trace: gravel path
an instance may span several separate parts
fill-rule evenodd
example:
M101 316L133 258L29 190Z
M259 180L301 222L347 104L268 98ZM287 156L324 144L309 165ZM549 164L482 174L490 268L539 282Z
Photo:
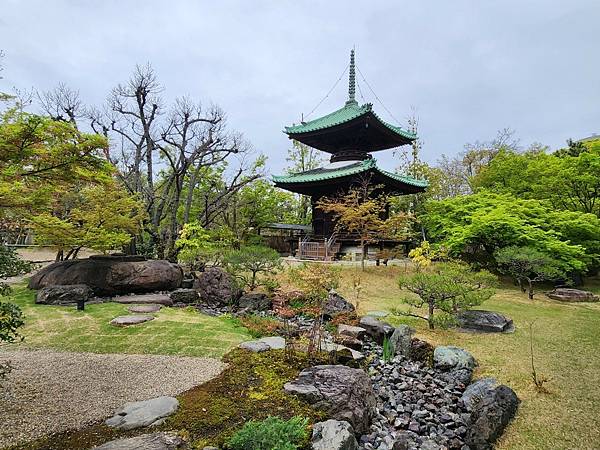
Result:
M162 395L174 395L200 384L218 375L226 365L213 358L178 357L172 356L76 353L45 350L20 350L16 351L0 351L0 360L10 360L15 368L0 389L0 448L34 439L46 434L81 427L109 416L125 402L143 400Z

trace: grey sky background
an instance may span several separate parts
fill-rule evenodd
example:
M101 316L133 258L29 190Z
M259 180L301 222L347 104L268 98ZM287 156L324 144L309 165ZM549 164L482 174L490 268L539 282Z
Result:
M598 36L599 0L516 1L460 0L418 1L160 1L44 1L4 0L0 1L0 47L5 53L2 89L49 89L62 82L79 91L86 104L101 105L112 87L127 80L136 63L151 62L165 88L165 100L186 94L207 105L213 101L227 111L230 127L242 132L255 148L269 157L268 168L273 174L283 170L290 142L280 130L309 112L323 98L347 65L351 47L356 46L358 67L389 110L404 127L412 106L418 109L424 159L432 163L443 153L452 155L461 151L465 143L494 138L497 130L510 126L525 146L536 141L559 149L567 138L579 138L600 132L600 40ZM342 105L348 92L346 78L310 118L333 111ZM395 122L362 83L362 93L384 120ZM389 170L395 166L391 151L375 154Z

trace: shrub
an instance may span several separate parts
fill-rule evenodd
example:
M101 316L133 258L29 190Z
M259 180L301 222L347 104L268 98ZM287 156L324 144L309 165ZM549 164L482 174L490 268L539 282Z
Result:
M321 300L327 297L328 293L331 289L335 289L339 286L341 273L341 268L322 264L305 264L295 268L291 268L289 272L289 277L291 281L301 289L309 300Z
M5 278L19 275L27 273L31 271L33 267L32 262L21 260L13 249L4 245L0 245L0 278Z
M237 250L233 250L225 255L223 262L228 271L231 273L247 287L251 290L255 289L259 284L257 277L259 273L272 274L281 267L281 260L278 253L274 250L268 247L260 246L247 246Z
M0 344L5 343L11 343L24 338L17 331L24 323L22 311L17 305L6 302L0 302ZM0 362L0 381L6 377L6 375L13 369L9 362Z
M296 416L286 421L278 417L269 417L261 422L253 421L249 421L239 430L230 439L227 447L232 450L294 450L304 445L308 437L308 419Z
M240 324L246 328L251 336L255 338L259 338L276 334L276 332L282 328L282 323L273 318L267 317L263 317L256 315L247 315L249 316L244 316L239 319Z
M491 297L495 291L491 288L496 282L496 277L487 271L474 272L467 264L455 262L451 263L437 263L428 270L418 272L404 276L399 281L400 288L404 288L417 295L417 298L411 297L402 300L411 306L420 308L426 306L428 310L427 316L410 312L396 311L396 313L427 320L431 330L437 325L444 327L449 325L449 320L458 312L478 305ZM438 317L433 315L437 309L443 313Z

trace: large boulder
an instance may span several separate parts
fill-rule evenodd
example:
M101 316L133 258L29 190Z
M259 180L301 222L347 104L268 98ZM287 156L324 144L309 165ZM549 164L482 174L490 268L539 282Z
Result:
M332 289L329 293L327 298L323 305L323 316L328 319L332 318L338 314L343 313L350 313L355 311L355 307L351 303L346 300L338 293Z
M105 421L107 426L117 428L123 430L127 430L154 425L162 423L163 419L174 413L178 409L179 401L173 397L163 396L143 401L126 403L123 407L117 410L113 416Z
M514 331L513 321L510 319L496 312L481 310L468 310L460 312L457 316L458 325L461 329L469 331L484 332L509 332Z
M497 384L496 379L489 377L477 380L468 386L463 393L460 400L461 400L467 410L472 411L483 398L496 388Z
M441 346L435 348L433 355L433 367L445 373L441 376L447 380L447 381L467 385L470 383L476 362L472 355L465 350L454 346Z
M241 296L238 301L238 308L243 310L256 311L264 311L272 309L272 301L266 294L262 293L249 293Z
M183 276L182 269L177 265L165 260L128 260L123 257L92 258L57 262L43 268L30 278L29 289L39 289L54 285L65 285L86 284L93 290L96 295L109 296L120 294L160 291L169 291L179 287Z
M354 431L349 423L345 421L339 421L331 419L326 421L317 423L313 425L313 430L311 444L313 450L358 450L358 444L354 435Z
M582 290L571 288L555 288L554 290L546 293L546 295L550 298L565 302L598 302L600 299L600 297L589 291Z
M380 321L374 317L370 316L366 316L360 319L359 325L366 330L366 332L376 343L382 344L385 337L391 337L394 331L394 327L389 324L385 322Z
M376 404L376 399L369 376L362 369L356 369L341 365L320 365L303 370L296 380L285 384L284 389L287 393L296 395L308 402L317 409L322 410L330 417L337 420L348 421L352 426L356 433L363 434L368 432Z
M52 305L72 305L77 304L81 299L85 302L94 296L90 287L85 284L75 284L73 285L56 285L44 287L37 292L35 303L37 304Z
M194 283L194 287L198 292L203 303L213 307L217 307L228 306L237 302L242 293L235 280L230 274L223 269L218 267L211 267L200 273Z
M495 442L515 415L519 405L519 399L513 390L509 386L501 385L493 389L485 392L475 406L471 414L471 423L464 442L473 450L488 450L492 449Z
M155 450L173 450L186 448L186 444L180 437L173 433L158 432L160 433L144 434L136 437L117 439L93 448L92 450L130 450L134 449Z
M194 304L198 302L199 298L198 293L195 289L187 288L180 288L170 293L169 296L173 303L177 303Z

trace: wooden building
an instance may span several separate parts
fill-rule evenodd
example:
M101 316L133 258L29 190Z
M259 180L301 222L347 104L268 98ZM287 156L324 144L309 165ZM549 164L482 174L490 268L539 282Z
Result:
M331 259L346 245L351 246L356 239L351 236L343 236L335 233L335 220L315 206L321 197L342 194L352 187L368 181L372 186L379 186L379 194L396 195L412 194L424 191L427 186L427 182L387 171L380 168L371 153L394 148L411 143L417 138L415 134L384 121L374 112L372 104L359 105L355 98L355 57L352 49L349 73L349 96L343 107L322 117L285 128L285 132L289 138L330 154L330 163L320 168L303 172L273 177L274 184L283 189L311 197L312 205L312 223L313 233L299 243L298 256L319 259Z

